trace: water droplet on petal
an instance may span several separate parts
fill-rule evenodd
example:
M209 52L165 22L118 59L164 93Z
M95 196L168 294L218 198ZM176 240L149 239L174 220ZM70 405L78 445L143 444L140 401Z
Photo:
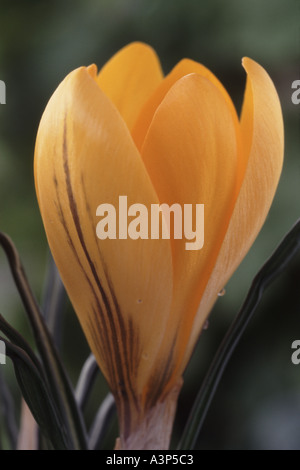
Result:
M224 287L218 294L219 297L221 297L225 295L226 293L226 291Z

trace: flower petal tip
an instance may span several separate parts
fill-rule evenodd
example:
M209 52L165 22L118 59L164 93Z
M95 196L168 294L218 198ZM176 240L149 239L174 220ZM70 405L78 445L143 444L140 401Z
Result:
M91 77L95 79L97 77L98 69L96 65L97 64L92 64L87 67L87 71Z

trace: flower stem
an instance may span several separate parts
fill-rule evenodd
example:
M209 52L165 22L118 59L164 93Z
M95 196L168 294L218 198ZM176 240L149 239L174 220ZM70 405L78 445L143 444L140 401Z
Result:
M120 428L121 434L116 443L115 450L168 450L170 445L171 436L177 405L177 399L183 383L181 378L165 396L152 407L146 410L135 417L135 424L128 436L124 433L125 423L120 422Z

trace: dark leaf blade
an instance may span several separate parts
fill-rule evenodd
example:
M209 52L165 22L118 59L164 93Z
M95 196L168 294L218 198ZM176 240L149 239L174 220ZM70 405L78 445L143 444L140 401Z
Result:
M83 367L80 374L76 388L75 394L78 405L80 409L84 409L89 397L98 372L99 372L99 367L93 354L90 354Z
M0 367L0 415L3 416L7 436L10 443L12 449L15 450L17 446L18 433L18 429L15 416L15 406L13 397L5 381L5 380Z
M46 384L33 363L28 356L25 351L14 345L2 337L1 340L6 344L6 353L13 363L16 377L25 401L30 409L32 414L46 437L50 439L55 449L61 450L65 450L70 448L66 431L63 426L63 424L59 419L53 400L48 391Z
M54 340L56 346L58 350L60 349L62 337L62 313L64 304L67 298L67 295L59 273L52 256L51 252L49 252L49 259L42 304L42 312L49 330Z
M113 417L116 411L116 407L115 402L113 395L109 393L104 400L99 409L97 413L93 423L90 431L89 444L89 448L92 450L98 450L110 424Z
M205 377L192 409L178 447L179 450L192 450L196 443L208 410L227 364L252 317L260 301L265 290L270 284L286 267L295 255L300 249L300 218L284 238L272 255L262 267L255 277L245 300L240 310L224 338Z
M68 434L72 440L73 444L73 448L78 450L87 448L87 437L82 415L77 405L73 390L58 355L38 305L29 284L18 253L11 239L0 231L0 243L4 250L8 260L12 274L30 322L34 335L37 347L44 365L46 375L52 395L56 403L58 412L61 416L61 420L68 429Z
M40 373L42 373L41 365L37 357L27 342L18 331L13 328L5 319L0 313L0 330L10 341L12 343L25 351Z

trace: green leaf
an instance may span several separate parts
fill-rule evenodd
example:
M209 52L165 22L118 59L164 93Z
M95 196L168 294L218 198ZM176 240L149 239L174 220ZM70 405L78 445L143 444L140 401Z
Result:
M196 443L208 410L228 362L252 317L262 297L265 290L270 284L286 267L291 260L300 249L300 218L288 234L284 238L280 244L255 277L242 307L229 329L218 350L199 391L182 436L178 449L181 450L189 450L193 449Z
M49 258L42 303L42 311L45 321L57 348L59 349L61 345L62 335L62 331L63 309L67 296L65 289L62 282L61 278L50 251L49 252Z
M59 418L53 400L48 391L48 388L38 370L25 351L9 342L5 338L0 338L6 344L6 354L12 361L14 366L16 377L24 398L34 417L46 437L50 439L53 445L56 449L65 450L71 446L68 440L67 432Z
M85 406L92 391L92 388L96 378L99 371L99 367L93 354L91 354L85 362L81 371L76 388L75 394L77 403L79 407L83 410Z
M18 253L11 239L0 231L0 242L8 259L12 274L19 293L31 324L37 347L39 351L45 370L50 389L62 421L66 427L72 443L71 448L79 450L87 448L87 441L85 428L82 415L76 402L72 388L56 350L51 337L32 291L29 284Z
M17 330L16 330L6 321L4 317L0 314L0 330L12 343L25 351L40 373L42 373L41 363L39 361L37 357L29 345L26 341L20 334Z
M3 418L6 434L12 450L16 450L18 435L18 429L16 421L15 412L15 406L14 399L6 383L1 367L0 368L0 416Z
M116 411L116 407L114 398L112 394L108 392L108 394L101 405L97 413L93 423L90 431L89 442L89 448L93 450L98 450L107 432L109 426Z

